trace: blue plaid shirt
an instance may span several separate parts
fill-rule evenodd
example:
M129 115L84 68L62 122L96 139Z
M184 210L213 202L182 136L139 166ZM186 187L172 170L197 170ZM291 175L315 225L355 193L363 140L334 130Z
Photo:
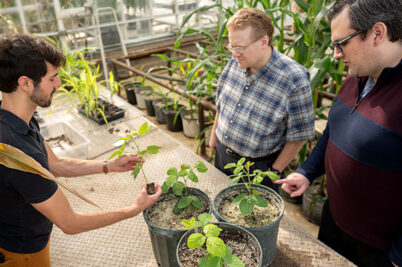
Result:
M293 60L273 49L272 56L265 66L253 75L248 75L246 68L239 68L236 59L232 58L225 67L218 82L216 104L218 115L218 123L216 131L217 137L222 144L239 154L246 157L263 157L282 149L286 142L293 142L310 140L314 138L314 115L308 70Z

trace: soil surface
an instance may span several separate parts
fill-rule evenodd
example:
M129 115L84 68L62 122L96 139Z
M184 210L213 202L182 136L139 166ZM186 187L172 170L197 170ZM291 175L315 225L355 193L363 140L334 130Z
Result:
M199 215L206 212L208 213L210 209L208 201L200 197L202 204L203 202L204 209L200 210L195 208L191 205L183 210L178 214L173 214L173 209L177 202L179 198L172 193L168 193L162 195L156 203L146 211L146 215L150 223L155 226L162 229L175 230L183 230L185 229L181 221L184 219L189 219L192 217L198 218Z
M243 188L242 191L226 191L225 194L220 197L216 204L217 210L221 217L222 217L227 221L248 228L259 227L267 225L273 222L280 216L281 212L281 203L277 197L266 191L258 189L260 192L259 196L265 198L268 202L268 207L262 208L263 207L254 206L254 212L248 216L244 216L240 211L239 206L232 203L236 196L247 191Z
M260 257L260 251L258 246L252 238L248 235L241 231L233 229L224 229L219 236L226 244L232 248L232 254L240 258L244 264L245 267L251 267L258 266L258 260ZM206 256L205 252L200 248L194 250L190 250L187 246L187 238L186 241L181 243L178 252L180 261L184 267L191 267L198 266L198 260L201 258ZM222 225L217 225L221 228L222 228Z

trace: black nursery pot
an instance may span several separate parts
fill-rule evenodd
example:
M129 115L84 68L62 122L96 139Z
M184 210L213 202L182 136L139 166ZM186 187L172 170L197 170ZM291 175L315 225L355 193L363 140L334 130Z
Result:
M166 118L167 127L169 131L176 132L181 131L183 130L183 126L181 117L181 113L184 108L184 106L179 104L176 110L173 109L173 105L170 105L168 110L164 109L162 109L162 112L165 114ZM180 114L176 115L177 113L177 112ZM175 119L176 116L178 117Z
M126 94L127 100L130 104L135 105L137 104L137 102L135 94L135 88L138 88L140 85L140 83L132 83L124 85L124 87Z
M146 109L148 116L155 116L155 109L153 103L154 101L162 99L161 98L161 97L157 95L148 95L150 96L146 96L145 99Z

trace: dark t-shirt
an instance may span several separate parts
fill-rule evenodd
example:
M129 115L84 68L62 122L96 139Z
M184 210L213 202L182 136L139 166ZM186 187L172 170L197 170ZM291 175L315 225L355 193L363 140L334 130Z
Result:
M50 221L33 207L30 203L39 203L44 201L51 197L56 191L58 187L55 182L41 177L41 176L8 168L0 164L0 247L9 251L21 253L34 253L43 249L48 242L52 227L52 222ZM40 135L39 126L36 120L32 118L28 126L23 120L12 113L0 108L0 142L10 145L19 149L37 161L45 168L49 170L48 159L43 137Z

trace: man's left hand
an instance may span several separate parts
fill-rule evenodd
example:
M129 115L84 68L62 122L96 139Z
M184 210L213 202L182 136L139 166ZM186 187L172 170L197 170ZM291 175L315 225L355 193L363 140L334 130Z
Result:
M111 161L109 161L108 165L110 173L111 172L122 172L135 170L134 169L137 163L141 164L145 161L144 160L140 155L132 154L126 154L118 158L117 158Z

